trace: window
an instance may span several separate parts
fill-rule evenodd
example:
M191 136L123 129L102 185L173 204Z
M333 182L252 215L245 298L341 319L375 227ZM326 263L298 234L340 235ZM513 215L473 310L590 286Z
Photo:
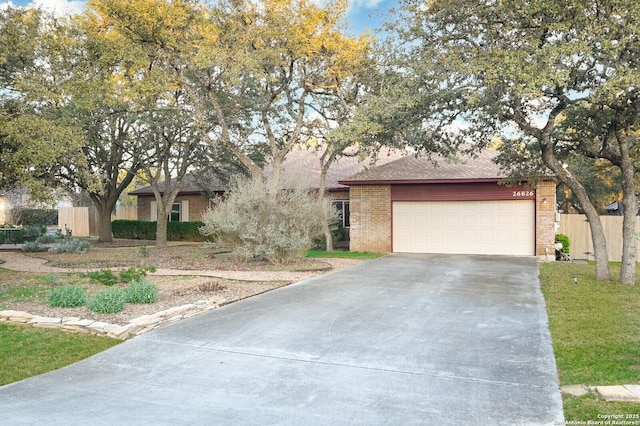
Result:
M350 227L350 200L338 200L332 202L333 206L338 210L342 223L343 227L346 228Z
M170 214L169 215L168 220L174 222L178 222L182 219L180 218L181 210L181 203L177 202L179 203L173 203Z

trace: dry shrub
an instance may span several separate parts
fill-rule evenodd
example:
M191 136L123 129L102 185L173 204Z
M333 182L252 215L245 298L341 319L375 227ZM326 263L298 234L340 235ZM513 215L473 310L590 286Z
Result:
M317 193L304 188L282 189L274 180L256 179L235 180L224 199L218 199L216 204L203 217L204 226L200 229L204 235L217 237L218 241L231 247L237 260L247 261L262 258L277 264L294 262L304 256L307 250L313 246L313 239L323 235L322 224L325 219L322 211L330 201L324 196L319 201ZM331 222L338 214L333 210L330 216Z

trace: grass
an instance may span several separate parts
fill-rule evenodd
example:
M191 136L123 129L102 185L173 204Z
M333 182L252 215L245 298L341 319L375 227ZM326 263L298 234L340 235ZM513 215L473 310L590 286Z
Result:
M378 258L384 256L384 254L367 252L335 251L331 252L315 250L308 250L306 256L309 258L336 258L359 259L373 259Z
M540 264L540 278L546 302L550 328L561 386L578 384L591 385L615 385L640 383L640 285L630 286L615 283L596 282L593 264L558 263ZM597 414L640 414L640 404L626 403L608 403L591 394L580 397L563 395L566 421L598 421ZM612 264L611 269L614 276L619 275L619 265ZM577 277L578 283L574 282L573 276Z
M118 344L120 340L85 334L74 333L58 330L6 324L0 324L0 386L60 368L84 359Z

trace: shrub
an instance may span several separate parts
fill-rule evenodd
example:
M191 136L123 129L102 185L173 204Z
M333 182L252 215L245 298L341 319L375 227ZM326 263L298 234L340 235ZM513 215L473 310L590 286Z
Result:
M83 306L87 303L87 299L83 289L77 286L62 286L64 287L59 287L52 290L49 295L49 306L54 307L78 307Z
M145 240L155 240L157 227L157 222L142 221L134 220L116 220L112 222L112 230L114 238L136 239ZM204 224L198 221L191 222L167 222L167 241L204 241L203 235L198 231Z
M126 296L122 290L115 288L112 289L105 290L98 293L92 298L89 304L89 309L94 312L99 313L106 314L120 312L125 308Z
M136 281L141 279L146 276L148 272L154 272L156 268L153 266L135 266L129 268L125 270L120 271L118 275L120 282L127 282Z
M54 209L39 209L19 208L11 209L12 222L18 225L29 226L41 226L39 225L53 226L58 224L58 211Z
M570 252L570 241L569 237L563 234L557 234L555 237L555 242L558 243L562 243L562 251L567 254L571 253Z
M0 232L0 244L5 244L3 243L9 242L15 244L22 244L24 241L24 236L25 232L22 228L14 227L8 227L12 229L9 231L4 231Z
M23 252L40 252L47 251L47 248L41 245L41 243L37 241L33 241L35 242L27 242L23 244L21 248Z
M42 235L36 239L36 242L38 242L42 244L49 244L58 242L61 238L61 236L56 234L57 235L48 235L44 234L46 235Z
M158 289L156 285L149 283L145 281L141 281L133 280L130 284L125 290L126 298L126 302L139 304L146 303L154 303L157 298Z
M151 240L155 239L156 229L156 222L133 220L114 220L112 223L112 230L114 238L136 239L147 240Z
M86 275L93 280L98 282L104 285L111 286L115 285L118 281L118 277L109 269L101 269L103 270L89 272L88 271Z
M273 180L249 179L234 182L224 200L218 200L215 206L204 214L204 226L200 229L204 235L217 237L220 242L230 246L238 259L250 260L257 257L266 259L273 263L286 263L303 257L307 249L311 248L313 239L321 235L323 216L321 205L316 195L303 188L282 190ZM331 221L335 220L336 212L332 210ZM323 199L323 204L329 200Z
M64 237L61 241L57 242L54 246L50 248L50 251L54 253L76 253L74 252L83 253L89 249L90 245L88 241L76 238L70 237Z

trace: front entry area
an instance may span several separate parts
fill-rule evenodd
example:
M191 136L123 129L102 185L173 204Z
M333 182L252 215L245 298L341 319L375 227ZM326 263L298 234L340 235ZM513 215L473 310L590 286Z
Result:
M535 255L535 200L484 200L482 201L394 201L392 205L392 238L393 252L406 253L438 253L461 254L506 255L519 255L526 256Z

